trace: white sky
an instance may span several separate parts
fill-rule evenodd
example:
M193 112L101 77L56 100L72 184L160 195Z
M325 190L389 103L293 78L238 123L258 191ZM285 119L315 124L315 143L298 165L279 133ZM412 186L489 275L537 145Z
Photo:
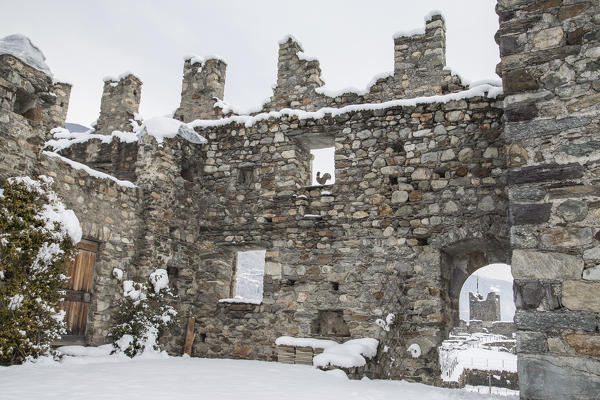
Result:
M278 40L290 32L301 41L307 54L320 60L327 88L338 89L350 86L364 88L375 74L393 70L393 32L423 27L423 16L433 9L441 10L446 17L448 42L447 63L454 71L471 80L497 78L493 70L500 57L493 36L499 25L494 11L496 0L420 0L370 1L358 0L246 1L240 0L218 1L190 1L64 0L60 1L29 0L3 2L0 15L0 38L15 33L25 34L44 52L57 80L64 80L74 84L67 121L89 125L98 117L104 75L117 76L125 71L132 71L144 81L140 111L144 118L168 114L178 107L180 99L183 57L188 54L206 55L219 54L228 61L225 101L242 108L255 107L272 94L271 86L276 80Z

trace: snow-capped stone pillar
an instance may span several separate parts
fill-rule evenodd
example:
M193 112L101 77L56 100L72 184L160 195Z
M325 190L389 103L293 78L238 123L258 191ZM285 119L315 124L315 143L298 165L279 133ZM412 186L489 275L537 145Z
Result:
M437 12L425 17L425 26L423 30L417 30L406 32L399 32L394 35L394 77L399 87L398 94L405 96L412 97L444 94L461 89L459 79L451 75L450 71L444 70L446 63L446 28L443 16Z
M205 59L198 57L190 57L185 59L184 65L181 101L180 106L174 114L174 118L184 122L189 122L198 119L216 119L220 117L220 110L214 107L214 105L217 99L223 99L224 93L227 65L225 61L216 57Z
M314 109L311 106L316 96L315 89L324 85L321 75L321 68L318 60L306 56L301 45L293 36L288 36L279 42L279 52L277 82L271 102L271 109L292 108L298 108L308 110Z
M103 134L110 134L115 130L128 132L132 130L131 121L135 116L139 109L142 81L137 77L131 73L125 73L117 79L109 77L105 78L101 105L100 116L96 125L96 133Z

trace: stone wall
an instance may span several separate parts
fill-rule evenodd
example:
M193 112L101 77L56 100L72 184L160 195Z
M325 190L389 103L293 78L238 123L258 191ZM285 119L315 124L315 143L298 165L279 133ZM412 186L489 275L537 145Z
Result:
M497 36L502 60L499 67L504 81L506 122L504 135L508 148L512 263L517 311L515 318L517 330L521 399L593 399L600 393L600 337L598 323L600 304L596 295L600 290L600 283L597 272L600 251L599 218L600 193L598 189L599 166L598 157L600 102L600 63L600 4L596 1L552 0L500 0L496 9L501 21Z
M129 72L118 80L109 78L105 81L103 91L99 118L93 133L100 136L81 142L74 143L58 152L63 156L114 176L120 179L135 182L136 178L135 171L135 164L137 160L138 142L123 139L119 132L133 132L133 123L138 123L136 117L141 96L141 81Z
M493 321L501 321L500 302L500 296L494 292L489 292L485 300L482 295L478 293L476 294L469 292L469 302L470 320Z
M197 337L193 355L276 360L275 339L280 335L305 336L342 340L358 337L379 337L390 349L379 362L389 368L369 372L377 377L392 370L393 376L434 381L438 360L436 347L446 336L458 311L448 304L453 276L454 265L443 268L442 255L450 243L472 240L506 242L506 203L503 147L499 140L502 101L480 97L450 102L349 112L317 119L283 116L246 124L231 123L197 130L210 141L202 148L175 137L158 146L153 138L143 139L139 155L138 182L150 196L145 197L148 224L145 236L147 265L167 264L179 295L178 308L181 318L196 317ZM235 269L235 255L239 250L267 249L262 305L219 303L219 299L229 297ZM336 149L336 184L320 187L310 187L308 144L315 138L329 137ZM388 312L395 312L399 323L388 335L374 323ZM405 349L414 341L421 343L425 354L415 361ZM188 159L202 160L185 179L181 162ZM173 351L180 351L182 338L175 332L168 344ZM329 319L340 317L345 329L328 330Z
M66 206L74 211L80 222L84 238L98 243L99 247L95 262L91 303L89 307L86 331L86 339L88 343L98 345L106 343L113 316L116 311L116 303L122 296L123 290L122 285L113 275L113 269L118 268L124 271L123 279L135 279L146 280L148 275L144 275L134 267L139 256L137 246L142 226L140 216L142 193L140 189L124 187L110 180L95 178L80 170L74 170L67 164L56 158L51 158L41 154L39 161L39 167L33 176L42 173L54 179L53 188Z
M33 171L37 162L37 155L43 146L51 128L64 125L69 96L69 86L65 84L52 84L52 78L12 56L4 54L0 56L0 171L4 176L27 175Z

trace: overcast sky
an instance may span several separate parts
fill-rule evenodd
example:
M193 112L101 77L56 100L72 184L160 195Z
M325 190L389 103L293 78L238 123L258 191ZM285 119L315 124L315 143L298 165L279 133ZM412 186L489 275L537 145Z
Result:
M393 34L397 31L423 27L423 16L433 9L441 10L446 19L448 40L447 65L470 80L497 78L493 70L500 57L493 36L499 25L494 9L496 0L423 0L367 1L363 0L229 1L145 1L27 0L2 2L0 18L0 38L15 33L25 34L43 51L56 79L74 84L67 121L90 125L98 116L104 76L117 76L126 71L132 71L144 81L140 111L144 118L168 114L178 107L180 100L183 58L187 54L207 55L218 54L228 61L225 101L242 108L254 107L272 94L271 86L276 80L278 41L290 32L300 40L307 55L317 57L320 61L327 88L336 89L352 86L363 89L375 74L393 70Z

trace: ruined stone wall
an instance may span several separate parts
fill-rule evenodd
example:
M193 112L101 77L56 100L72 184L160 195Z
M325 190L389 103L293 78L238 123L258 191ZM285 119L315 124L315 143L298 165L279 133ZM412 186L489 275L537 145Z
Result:
M84 239L96 242L100 245L95 259L91 301L88 311L88 321L85 334L87 343L98 345L106 343L108 332L113 323L112 319L116 311L116 305L123 293L122 283L113 276L113 269L118 268L124 271L123 279L147 279L148 275L142 276L136 268L138 255L137 248L143 225L140 218L141 200L141 190L134 188L124 187L110 180L95 178L80 170L75 170L57 158L49 157L41 154L38 170L32 176L42 173L54 179L53 188L66 206L74 211L80 222Z
M600 393L600 335L598 323L600 314L598 261L600 232L598 179L599 173L598 153L600 114L600 63L600 4L596 1L556 0L499 0L497 10L500 20L500 29L497 34L502 59L500 67L504 83L506 124L504 136L508 146L510 211L512 258L512 273L515 279L516 322L518 343L520 389L522 399L593 399Z
M121 284L111 277L114 267L124 269L126 277L134 274L136 247L139 235L139 190L121 186L111 180L92 177L83 171L74 169L56 157L49 157L42 152L44 143L53 127L64 124L70 89L70 84L53 84L50 77L11 56L0 56L0 92L2 96L2 107L0 111L0 178L26 175L36 177L42 174L54 178L53 188L66 206L74 211L82 226L83 238L99 243L93 280L93 293L89 307L86 337L89 343L103 344L106 340L111 318L115 311L116 300L122 295ZM20 114L19 98L26 99L30 111ZM56 92L56 97L50 94Z
M61 110L68 108L69 89L68 85L60 84L53 85L51 77L10 55L0 55L0 172L3 177L27 175L33 171L37 162L37 155L42 148L50 129L56 126L64 125L66 113Z
M484 300L482 295L469 292L469 304L470 320L480 320L485 322L494 321L501 321L500 303L500 299L499 295L493 292L489 292L485 300Z
M136 178L135 171L138 149L138 142L123 140L118 132L133 132L133 123L139 123L135 117L138 110L141 96L141 81L132 74L126 74L117 80L107 79L104 84L99 118L93 133L99 135L104 135L99 138L94 138L78 143L74 143L68 147L59 151L60 154L68 158L114 176L120 179L135 182ZM118 131L116 135L112 135L114 131Z
M474 98L451 102L350 112L318 119L301 119L291 116L258 121L248 126L239 123L196 129L210 141L204 146L193 145L180 138L167 139L161 148L151 137L143 138L139 155L138 182L145 192L144 265L166 265L179 297L177 304L182 329L186 317L196 316L194 355L276 360L274 340L281 335L320 337L341 340L359 337L378 337L392 349L381 356L380 369L369 372L376 377L390 370L390 376L435 381L438 359L436 346L445 338L457 311L448 306L453 265L444 270L442 253L449 243L472 239L505 241L506 198L500 120L502 113L498 99ZM231 294L237 250L267 249L262 305L218 303ZM310 157L307 149L314 137L330 137L336 148L336 185L310 187ZM399 323L387 334L374 323L388 312L395 312ZM172 351L180 352L184 332L176 330L166 339ZM416 341L422 344L424 355L414 361L405 348ZM202 160L200 164L186 167L192 172L184 173L183 160Z
M126 132L131 131L131 120L135 118L135 114L138 112L141 95L141 88L142 84L141 80L131 73L127 73L117 79L113 78L105 78L101 103L100 115L95 127L95 133L109 135L114 131L122 131Z

